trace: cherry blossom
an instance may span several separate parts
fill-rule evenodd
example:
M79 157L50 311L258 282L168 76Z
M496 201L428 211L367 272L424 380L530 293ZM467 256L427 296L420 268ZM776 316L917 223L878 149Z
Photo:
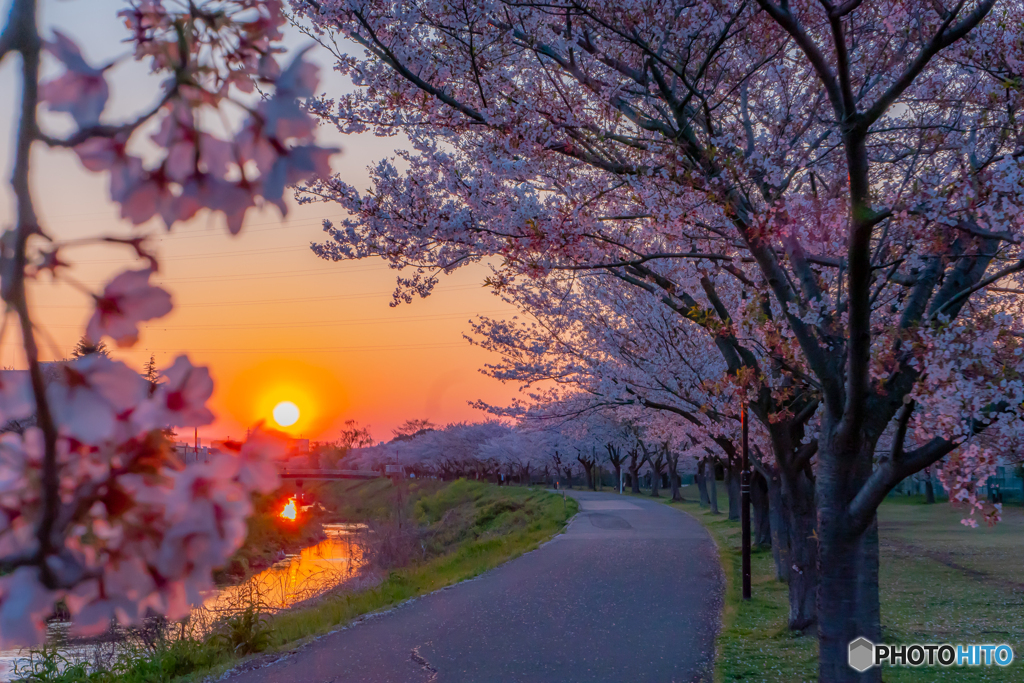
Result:
M145 380L135 371L120 361L115 361L100 355L93 354L74 361L62 363L59 368L59 375L47 390L47 397L63 433L86 443L96 444L112 437L119 421L127 417L148 393Z
M121 346L131 346L138 340L138 322L163 317L172 310L171 296L165 289L148 284L154 270L150 268L137 271L126 271L119 274L106 286L102 295L97 297L95 311L86 328L86 334L90 339L98 340L103 336L110 336Z
M41 585L38 569L25 566L17 568L11 575L0 578L0 639L13 646L29 646L40 642L46 627L46 619L51 615L57 594Z
M289 450L289 440L286 434L263 428L260 424L243 444L225 442L218 444L221 450L233 454L238 468L236 475L239 481L250 490L268 493L276 489L279 482L279 474L275 463Z
M47 50L63 63L67 71L55 80L42 84L41 95L51 110L71 114L78 126L86 126L98 123L109 96L109 89L103 74L104 69L97 69L88 65L77 45L67 36L59 31L54 30L54 39L46 44Z
M206 425L213 421L214 415L205 405L213 391L213 382L207 367L194 367L186 356L178 356L169 368L161 372L163 380L151 398L139 408L139 413L134 418L137 423L149 428L162 425L180 427L194 427Z
M28 417L33 413L34 405L32 390L26 373L4 369L0 373L0 420L16 420Z

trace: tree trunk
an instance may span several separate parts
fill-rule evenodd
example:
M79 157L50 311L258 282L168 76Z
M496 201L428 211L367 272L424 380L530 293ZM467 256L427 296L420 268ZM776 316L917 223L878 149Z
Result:
M732 521L740 520L741 494L741 464L738 458L730 458L727 466L725 470L725 477L728 496L729 512L728 519Z
M708 488L709 502L712 514L720 514L718 505L717 484L715 476L715 468L713 464L710 468L711 475L708 481Z
M629 468L630 478L631 492L637 494L641 493L639 483L638 469L637 465L631 464Z
M765 478L760 472L754 471L752 475L751 488L751 503L753 514L754 543L759 547L771 547L771 537L769 507L767 491L767 484Z
M668 457L668 466L669 482L671 490L671 501L682 501L683 499L680 493L680 480L678 472L678 455Z
M593 476L594 474L593 469L589 461L577 458L581 465L584 473L587 487L591 490L595 490L595 486Z
M817 621L815 602L818 585L818 572L817 513L814 483L807 477L806 469L795 473L781 472L783 513L789 530L789 566L788 581L790 608L789 625L790 630L804 631Z
M697 473L695 479L698 488L700 499L700 505L702 508L709 505L709 497L705 474L706 466L706 460L699 460Z
M925 482L925 487L926 503L931 504L936 503L935 499L934 488L932 478L931 467L927 467L924 471L926 477Z
M819 632L819 680L831 683L881 683L881 668L872 668L861 675L848 666L848 647L850 642L862 636L877 644L881 639L878 581L879 558L877 518L873 516L866 530L862 533L849 529L848 504L871 474L874 444L861 435L841 437L827 413L822 420L819 456L816 472L816 498L818 506L819 567L820 573L817 597Z
M619 489L622 476L621 467L621 463L613 463L614 473L614 480L613 484L617 493Z
M782 491L781 478L776 468L772 470L765 469L768 473L765 480L767 486L768 508L772 540L771 544L777 579L788 583L791 563L790 554L789 526L784 513L784 505L782 499Z

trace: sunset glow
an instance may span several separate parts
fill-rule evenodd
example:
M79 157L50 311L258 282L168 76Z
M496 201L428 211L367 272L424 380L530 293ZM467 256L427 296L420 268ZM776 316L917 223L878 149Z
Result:
M293 425L299 420L300 414L299 408L293 402L285 401L277 404L273 410L273 416L276 423L283 427L287 427Z

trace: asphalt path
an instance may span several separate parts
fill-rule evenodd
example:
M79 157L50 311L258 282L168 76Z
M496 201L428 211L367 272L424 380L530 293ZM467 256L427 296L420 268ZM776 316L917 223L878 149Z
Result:
M231 683L455 683L524 682L692 683L710 681L724 583L713 542L701 526L689 516L655 501L609 493L568 491L580 501L580 511L564 532L543 546L477 578L428 595L315 640L284 657L255 670L236 672L226 679Z

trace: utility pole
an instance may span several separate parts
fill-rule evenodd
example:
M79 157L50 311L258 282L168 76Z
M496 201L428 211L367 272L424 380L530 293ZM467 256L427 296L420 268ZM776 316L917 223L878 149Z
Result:
M751 532L750 509L750 469L748 447L748 436L747 405L744 399L741 409L741 519L742 553L742 598L748 601L751 597Z

